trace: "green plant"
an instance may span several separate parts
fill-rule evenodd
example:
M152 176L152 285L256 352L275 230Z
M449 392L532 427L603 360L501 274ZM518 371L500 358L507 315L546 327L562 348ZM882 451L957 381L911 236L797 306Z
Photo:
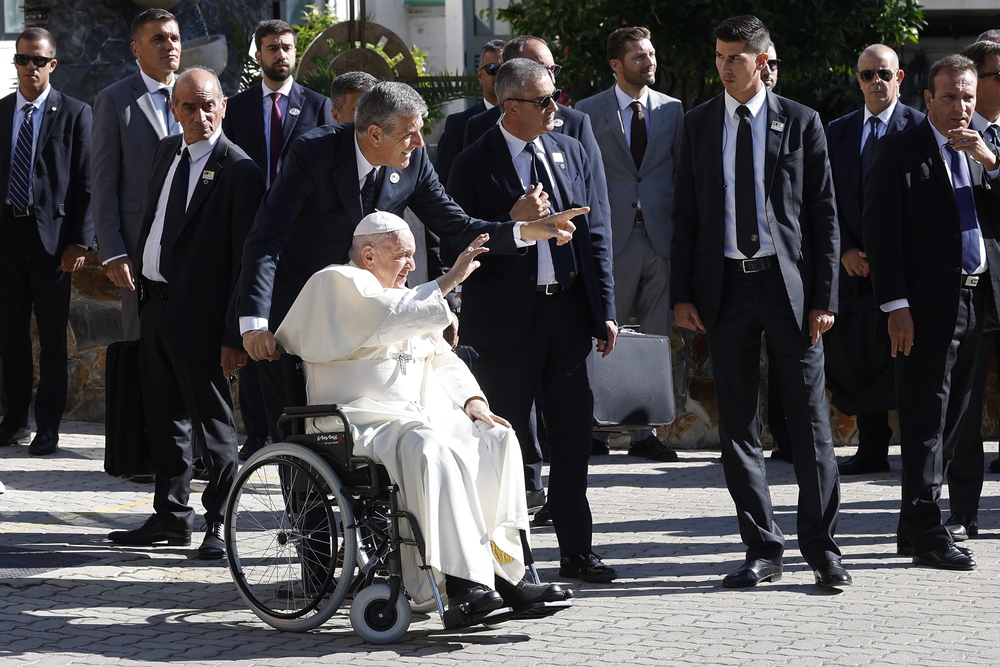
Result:
M248 88L261 78L261 72L255 58L249 54L253 41L254 29L250 27L234 21L230 25L231 40L233 48L237 52L240 75L239 82L239 92Z

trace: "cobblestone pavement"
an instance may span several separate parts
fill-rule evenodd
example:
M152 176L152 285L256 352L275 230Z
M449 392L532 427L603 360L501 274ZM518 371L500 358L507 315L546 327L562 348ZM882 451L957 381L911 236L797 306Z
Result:
M796 490L791 465L768 461L777 520L789 536L783 580L741 592L721 588L721 578L743 559L732 507L715 451L680 452L680 463L649 463L616 452L593 460L590 499L594 509L596 549L622 576L612 585L578 585L575 608L535 623L512 622L497 629L442 634L437 616L417 617L404 641L392 646L368 646L353 634L344 609L317 631L303 634L280 633L263 624L242 604L224 561L206 562L191 558L194 547L120 548L104 539L109 530L137 527L151 511L151 488L110 477L103 472L103 425L68 423L57 455L31 458L24 446L0 448L0 479L6 486L0 505L0 665L311 665L315 664L388 665L777 665L996 665L1000 645L998 476L988 475L980 518L983 535L965 544L974 548L980 569L962 574L915 567L894 553L899 464L897 447L892 450L893 473L844 480L839 540L856 585L837 595L820 591L797 551L794 535ZM535 532L535 551L543 580L558 581L557 551L551 527Z

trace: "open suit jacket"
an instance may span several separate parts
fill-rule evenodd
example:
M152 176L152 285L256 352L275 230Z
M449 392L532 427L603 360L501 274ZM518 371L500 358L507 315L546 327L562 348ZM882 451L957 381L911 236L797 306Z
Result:
M258 82L246 90L230 98L227 103L227 111L223 123L223 131L230 141L238 145L266 173L269 168L264 124L262 82ZM330 98L305 88L297 82L293 82L282 124L282 146L279 159L284 159L293 141L316 127L333 123Z
M44 108L39 110L43 115L36 143L32 168L32 198L39 235L45 251L58 259L67 245L71 243L90 248L94 246L94 227L90 209L91 192L89 176L92 112L87 104L51 89ZM13 124L17 93L13 93L0 100L0 126L7 140L0 141L0 181L3 185L5 197L10 178Z
M479 99L476 104L463 111L449 115L446 119L444 129L439 139L435 167L439 178L443 186L447 187L447 181L452 163L457 154L463 150L465 132L469 119L487 110L483 99Z
M192 194L180 227L165 226L161 242L160 270L169 283L170 339L179 353L201 359L210 358L217 365L221 345L242 350L242 340L228 306L239 275L243 244L264 190L263 174L248 156L223 134L210 154ZM176 154L182 147L182 135L175 135L162 141L157 149L147 196L148 201L138 248L136 275L142 276L142 249L150 232L156 207L167 173Z
M836 312L840 254L834 191L827 155L825 135L817 112L768 91L766 100L767 132L765 152L765 209L782 277L796 321L800 322L805 336L808 332L807 315L812 308ZM722 297L724 269L725 221L722 132L725 110L724 95L720 95L686 114L675 192L671 291L672 303L694 303L707 329L716 322Z
M646 232L656 252L664 258L669 258L672 229L671 217L674 194L673 184L683 125L684 112L680 100L649 89L649 120L648 141L642 164L637 168L625 137L614 87L578 102L575 108L591 117L594 133L600 146L606 174L611 212L612 238L615 257L623 251L633 230L637 204L641 201Z
M555 204L559 210L580 206L591 206L591 212L573 219L576 228L572 241L580 278L585 282L591 312L592 336L604 340L606 336L605 320L615 319L614 292L610 251L610 224L595 204L604 191L596 185L590 159L579 141L550 131L541 138L553 178ZM524 344L530 332L534 300L540 298L536 289L537 251L533 245L522 255L494 256L492 252L480 257L481 265L463 285L462 340L473 346L511 348ZM524 192L500 127L495 127L455 158L448 189L459 205L491 220L508 221L510 208ZM562 153L563 161L556 160L551 156Z

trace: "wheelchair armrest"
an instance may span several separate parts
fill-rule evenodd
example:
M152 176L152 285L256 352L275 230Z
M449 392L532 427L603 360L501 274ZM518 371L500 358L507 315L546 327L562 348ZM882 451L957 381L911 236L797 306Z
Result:
M348 452L353 450L353 439L349 420L337 404L322 405L295 406L285 407L283 414L278 418L277 427L280 436L283 441L290 435L300 435L305 433L305 420L330 416L338 416L344 425L344 430L349 446ZM290 424L291 428L287 428Z

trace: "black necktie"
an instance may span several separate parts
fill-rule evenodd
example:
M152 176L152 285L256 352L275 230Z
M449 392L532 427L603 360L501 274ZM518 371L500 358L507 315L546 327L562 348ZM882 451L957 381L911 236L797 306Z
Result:
M641 165L648 141L644 115L640 102L634 101L629 105L633 111L630 129L630 150L637 170Z
M741 105L736 109L739 120L736 145L735 191L737 248L748 258L753 257L760 248L756 201L756 189L753 159L753 145L751 115L747 106Z
M20 211L25 209L30 205L29 190L29 182L31 170L31 161L34 126L32 117L35 107L29 103L23 107L24 117L18 132L13 161L11 167L9 186L9 198L14 209Z
M559 246L554 239L549 239L548 243L554 271L557 282L565 287L570 286L575 278L576 270L575 258L571 243ZM533 142L528 142L525 147L531 158L531 176L532 184L541 183L544 191L549 195L549 203L552 213L557 211L557 206L554 189L545 166L537 152L537 148Z
M1000 150L1000 131L996 125L990 124L986 129L984 133L984 137L994 150Z
M170 276L171 252L173 245L172 241L176 236L182 224L187 207L190 169L190 160L188 148L184 148L172 179L164 214L163 227L160 246L161 247L159 273L169 282Z
M366 177L366 179L361 191L362 215L367 216L375 211L376 168L373 167Z
M873 160L875 145L878 139L878 126L881 121L877 116L871 116L867 122L869 126L869 133L863 146L861 154L861 176L866 175L870 168Z

